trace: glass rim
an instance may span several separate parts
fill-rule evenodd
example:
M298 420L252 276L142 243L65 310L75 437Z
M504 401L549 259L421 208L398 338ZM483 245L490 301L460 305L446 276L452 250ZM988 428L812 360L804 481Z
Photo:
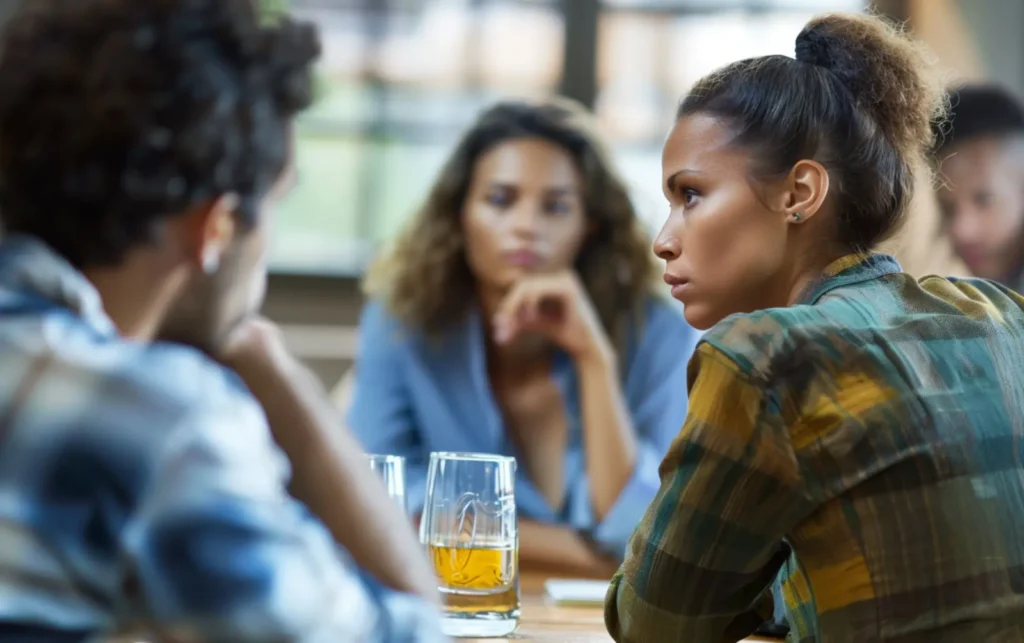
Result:
M366 453L365 456L368 460L385 463L404 463L406 459L404 456L385 454Z
M506 463L516 464L516 459L512 456L506 456L497 454L493 454L469 452L458 452L438 451L430 453L430 460L446 460L457 461L480 462Z

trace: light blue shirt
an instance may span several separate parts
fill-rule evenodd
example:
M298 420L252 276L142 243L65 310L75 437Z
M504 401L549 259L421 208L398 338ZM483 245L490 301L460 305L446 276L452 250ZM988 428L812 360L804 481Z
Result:
M436 610L414 598L388 591L359 572L322 525L285 492L290 466L273 441L261 408L235 375L194 350L180 346L131 342L118 335L91 283L39 241L14 236L0 246L0 643L31 640L80 641L130 626L142 626L183 641L424 642L444 641Z
M403 327L378 301L367 304L360 325L360 342L352 403L346 420L369 452L399 455L407 457L407 495L411 514L422 512L429 454L434 451L460 451L518 455L488 381L483 328L479 313L471 313L464 322L437 339ZM557 354L552 375L562 394L568 416L569 438L565 458L565 498L563 507L553 508L520 467L515 484L519 515L544 522L565 524L587 533L606 552L621 558L628 539L659 487L658 467L669 445L684 423L687 409L687 365L699 336L670 303L651 297L645 308L643 328L633 329L622 363L622 389L639 443L635 472L608 513L598 522L590 502L577 378L572 360L564 353Z

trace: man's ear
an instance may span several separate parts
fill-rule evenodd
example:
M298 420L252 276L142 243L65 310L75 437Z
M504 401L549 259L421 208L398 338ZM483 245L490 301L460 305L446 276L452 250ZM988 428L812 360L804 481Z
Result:
M188 247L188 261L203 273L212 274L219 268L222 258L234 240L237 229L237 219L236 212L239 200L235 194L225 194L196 206L183 219L189 240Z

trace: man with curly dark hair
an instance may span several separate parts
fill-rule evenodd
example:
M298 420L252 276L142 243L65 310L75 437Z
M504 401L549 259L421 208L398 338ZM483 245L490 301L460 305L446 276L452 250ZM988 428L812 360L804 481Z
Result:
M0 219L0 387L0 641L80 641L140 627L165 641L439 641L435 583L410 527L369 470L356 441L342 430L313 379L287 351L274 327L256 316L264 293L266 230L271 213L292 179L291 122L311 101L311 68L320 48L313 28L289 19L261 20L250 0L31 0L9 22L0 55Z

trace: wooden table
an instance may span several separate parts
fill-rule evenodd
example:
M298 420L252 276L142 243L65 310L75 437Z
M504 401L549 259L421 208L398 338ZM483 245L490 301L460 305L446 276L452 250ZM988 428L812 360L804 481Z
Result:
M521 579L521 620L519 629L506 640L560 643L613 643L605 628L602 607L567 607L546 605L543 594L543 584L546 579L555 576L538 572L526 572ZM769 639L754 637L745 639L746 643L763 642L777 643L778 639ZM497 639L459 639L460 642L492 643Z

